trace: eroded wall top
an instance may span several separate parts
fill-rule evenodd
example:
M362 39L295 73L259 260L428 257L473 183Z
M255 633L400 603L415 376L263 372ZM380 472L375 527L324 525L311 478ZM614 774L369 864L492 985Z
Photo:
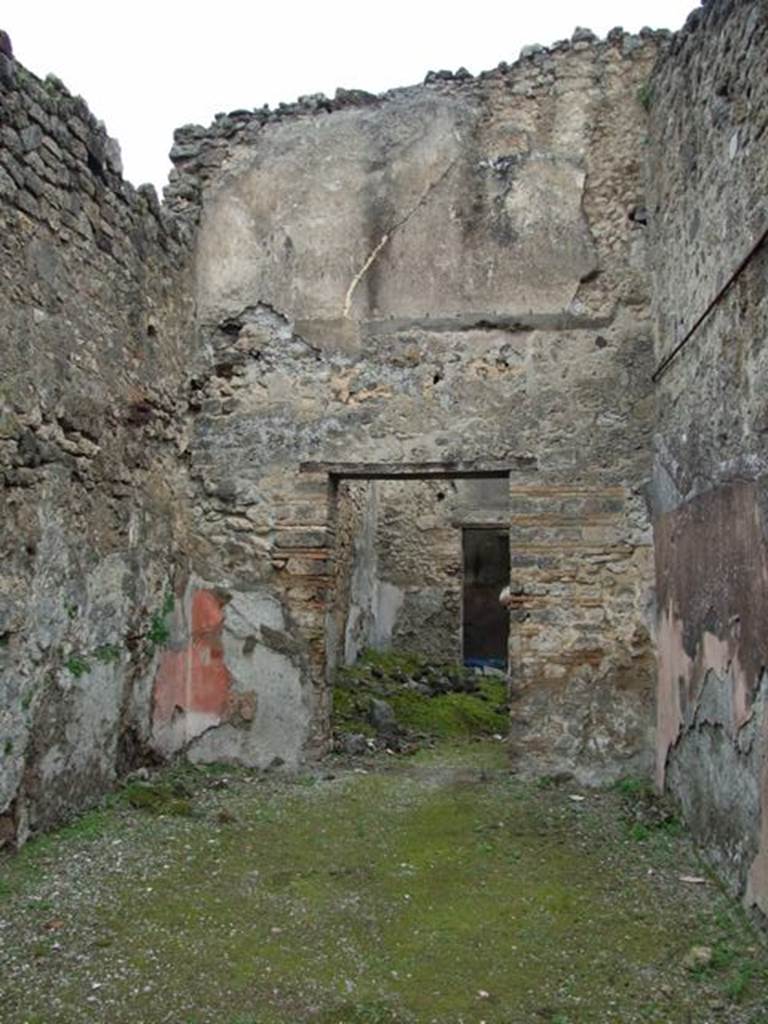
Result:
M549 50L539 48L513 67L503 66L479 76L428 76L425 86L396 90L379 97L341 90L334 101L312 96L294 107L221 116L209 131L193 126L178 130L169 200L173 208L196 220L202 210L197 263L199 308L204 319L218 317L259 300L291 316L304 336L321 344L359 344L362 324L445 329L529 318L544 325L563 315L600 314L616 299L617 274L600 250L630 234L623 221L643 201L637 185L634 133L642 112L636 99L664 32L632 37L617 30L601 43L585 31ZM626 185L623 210L590 210L586 174L594 177L592 196L609 206L622 177ZM612 144L621 157L599 167L591 160L600 132L613 132ZM627 125L600 123L599 108L618 101L625 92ZM643 290L638 280L624 283L625 291ZM617 254L626 276L626 253Z

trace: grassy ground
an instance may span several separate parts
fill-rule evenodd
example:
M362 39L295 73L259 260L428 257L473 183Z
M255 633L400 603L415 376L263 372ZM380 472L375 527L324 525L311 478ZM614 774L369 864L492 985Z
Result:
M687 884L679 876L702 874L686 837L664 816L640 829L626 818L637 787L582 792L566 785L527 784L510 775L500 741L452 743L404 759L383 753L354 763L337 761L298 777L185 769L163 775L156 801L136 782L104 808L0 863L0 1019L5 1024L162 1024L576 1024L652 1022L763 1024L768 1021L768 969L764 947L715 883ZM696 945L710 950L701 963L685 962Z

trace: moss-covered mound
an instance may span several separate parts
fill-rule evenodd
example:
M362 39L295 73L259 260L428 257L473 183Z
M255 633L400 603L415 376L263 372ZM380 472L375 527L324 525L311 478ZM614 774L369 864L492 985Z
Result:
M164 814L186 816L192 814L192 805L187 792L179 783L172 785L165 783L152 783L144 781L128 781L123 790L123 796L133 808L144 810L156 814Z
M454 663L436 664L416 655L400 652L367 650L354 666L345 667L338 670L334 693L333 725L339 748L351 753L363 753L366 747L385 746L397 749L406 748L423 739L499 734L506 733L508 718L506 679L500 674L489 675Z

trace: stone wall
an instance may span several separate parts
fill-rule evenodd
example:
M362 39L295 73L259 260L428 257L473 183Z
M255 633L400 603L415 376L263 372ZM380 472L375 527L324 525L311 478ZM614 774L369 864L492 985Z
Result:
M29 829L44 828L97 798L117 775L145 755L150 729L151 680L155 646L164 638L163 609L173 602L172 581L183 517L183 381L191 294L183 269L187 247L182 231L162 212L150 187L137 192L120 177L119 150L82 102L53 77L41 82L4 54L0 55L0 505L0 845L23 840Z
M676 794L697 837L725 880L751 904L768 913L768 720L765 710L768 656L768 558L766 552L768 493L766 450L768 375L768 132L768 19L764 2L714 0L691 17L656 70L647 94L651 125L649 158L651 246L657 362L654 516L659 625L658 779Z
M522 765L574 770L588 780L643 767L649 742L653 661L647 623L652 564L644 490L650 474L651 348L639 161L647 126L639 95L664 35L628 36L618 31L599 43L588 32L479 77L431 76L425 85L376 97L342 92L333 102L315 97L275 112L233 112L207 130L190 126L177 134L170 204L185 223L198 224L195 291L200 347L210 358L198 377L191 445L193 561L201 589L218 595L225 635L233 594L276 600L283 621L277 630L256 617L249 628L251 658L279 650L292 664L285 714L293 717L291 759L327 745L326 614L333 587L335 477L327 465L500 465L510 470L517 587L512 657L518 669L514 736ZM158 694L158 702L174 709L188 751L203 737L207 756L255 756L245 729L220 731L191 707ZM258 671L218 684L218 708L227 707L226 689L262 702Z
M461 660L461 534L452 520L455 503L456 488L448 481L382 481L377 483L379 512L376 535L377 575L379 589L378 612L373 645L420 653L437 660Z

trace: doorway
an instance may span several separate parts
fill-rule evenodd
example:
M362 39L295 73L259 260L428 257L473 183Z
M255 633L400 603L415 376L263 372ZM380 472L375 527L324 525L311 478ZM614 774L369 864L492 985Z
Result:
M464 533L499 535L509 537L508 518L509 485L511 468L508 464L448 463L318 463L302 463L301 472L326 474L329 482L329 526L333 545L334 577L327 591L324 655L326 681L331 681L338 665L343 664L352 647L360 649L370 645L370 630L363 636L353 636L354 644L349 645L350 599L359 585L370 592L372 574L361 571L358 579L353 579L355 567L350 560L362 555L363 569L373 564L366 550L366 520L364 492L360 492L357 510L342 508L349 496L341 489L345 483L368 483L380 481L440 481L466 484L468 490L456 496L454 514L440 519L446 534L457 529ZM482 557L475 580L478 587L485 586L484 621L491 621L495 612L492 647L481 650L479 655L487 666L494 664L505 671L507 664L506 638L507 630L506 612L498 603L498 593L508 581L509 551L490 576L486 557ZM454 618L457 656L467 643L463 633L464 620L477 623L477 615L466 616L463 612ZM414 545L425 555L425 524L416 517ZM367 620L377 636L376 628L381 626L381 602L377 600ZM463 556L457 542L454 572L459 575ZM365 627L366 616L353 608L353 628L360 622ZM384 593L386 613L392 612L391 592ZM445 489L435 488L435 501L446 498ZM417 582L425 578L420 570L411 574ZM378 542L372 529L367 541ZM354 535L363 538L360 544L354 544ZM463 580L457 588L463 599ZM475 600L479 591L469 596L469 602ZM474 650L475 645L471 637L469 650ZM382 597L380 586L374 597Z
M499 601L499 593L510 580L510 542L508 529L495 528L465 527L462 532L463 568L462 621L463 664L474 667L489 667L506 671L508 659L509 614Z

